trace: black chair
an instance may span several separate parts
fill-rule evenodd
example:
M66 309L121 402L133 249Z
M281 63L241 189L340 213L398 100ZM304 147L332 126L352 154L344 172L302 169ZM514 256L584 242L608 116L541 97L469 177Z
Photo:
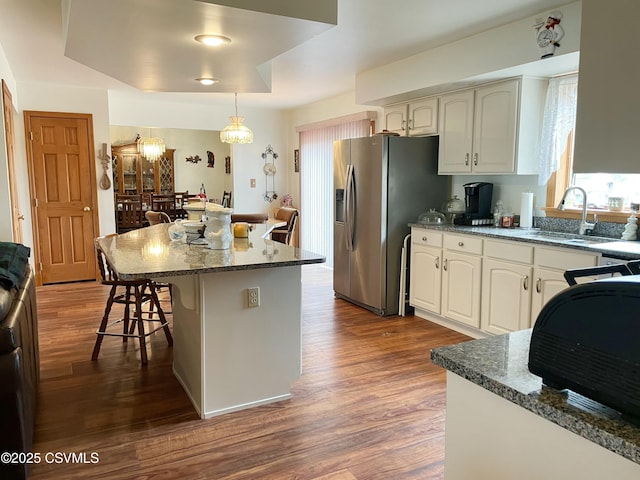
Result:
M593 276L609 274L613 275L617 274L623 276L631 275L640 273L639 265L640 265L638 261L608 265L603 265L594 267L578 268L565 271L563 275L570 287L577 284L577 278L588 276Z
M109 263L99 243L99 237L95 242L96 255L102 283L111 287L103 317L99 327L96 332L97 336L92 355L92 361L97 360L104 336L113 336L122 337L124 344L130 338L137 338L140 346L141 363L145 366L148 362L146 344L146 338L160 329L163 329L169 346L174 345L168 322L157 295L154 282L146 279L136 280L121 280ZM109 317L114 303L124 305L123 317L109 323ZM145 324L158 323L156 328L146 331ZM108 329L122 323L122 329L112 331ZM143 306L149 306L148 310L144 311ZM118 289L125 290L119 294Z

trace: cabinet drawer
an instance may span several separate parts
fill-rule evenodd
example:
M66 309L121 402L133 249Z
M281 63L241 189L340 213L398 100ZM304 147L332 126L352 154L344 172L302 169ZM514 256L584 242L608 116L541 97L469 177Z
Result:
M535 246L516 242L509 242L490 240L485 240L484 245L484 252L485 256L492 257L498 259L527 264L532 264L534 257L534 247Z
M444 237L444 247L449 250L468 253L472 254L481 255L483 248L483 238L466 235L447 234Z
M443 239L443 234L432 230L417 228L413 227L412 229L411 244L430 246L437 247L442 247Z
M558 270L564 270L576 268L595 266L598 262L598 255L596 254L578 252L567 249L558 249L539 247L535 247L535 265Z

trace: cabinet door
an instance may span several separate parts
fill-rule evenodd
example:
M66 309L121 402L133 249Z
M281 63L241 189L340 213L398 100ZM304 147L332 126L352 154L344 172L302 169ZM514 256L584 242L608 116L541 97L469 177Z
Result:
M141 186L141 181L139 173L139 159L137 154L121 153L123 154L118 154L119 175L120 175L118 192L122 193L131 194L139 193L139 189Z
M482 261L480 256L464 254L444 250L443 254L442 279L442 315L449 318L477 328L480 326L480 309L481 271Z
M440 314L441 298L441 248L427 247L412 244L410 271L410 304L415 307L439 314Z
M564 271L535 266L533 277L534 278L531 309L531 316L530 327L534 325L541 310L548 301L554 296L569 287L563 275Z
M175 191L174 170L174 149L167 149L164 155L155 162L156 166L155 171L155 193L170 193Z
M384 126L383 128L391 132L397 133L403 136L407 134L407 103L398 105L394 105L384 108Z
M473 143L472 170L476 173L515 173L516 158L516 136L518 117L518 95L519 85L517 80L508 82L476 88Z
M523 329L529 327L531 304L532 266L503 261L485 257L482 267L482 284L481 329L490 333L501 334Z
M408 123L408 132L409 136L428 135L438 133L437 117L438 119L438 97L430 98L413 102L409 104Z
M467 173L471 171L471 162L473 131L473 119L474 91L466 91L440 96L440 107L438 117L438 130L440 134L438 172L444 174Z

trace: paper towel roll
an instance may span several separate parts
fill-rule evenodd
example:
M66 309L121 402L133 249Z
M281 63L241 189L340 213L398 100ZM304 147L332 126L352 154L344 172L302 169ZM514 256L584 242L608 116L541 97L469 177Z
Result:
M522 192L521 195L520 220L520 227L525 228L532 228L533 206L533 192Z

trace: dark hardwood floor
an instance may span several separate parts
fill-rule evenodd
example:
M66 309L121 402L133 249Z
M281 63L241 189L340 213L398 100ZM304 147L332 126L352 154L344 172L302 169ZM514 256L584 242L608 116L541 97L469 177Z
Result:
M333 297L331 272L322 266L303 266L303 376L292 386L293 399L200 421L171 370L172 353L161 330L155 334L148 347L149 365L142 368L136 343L123 344L120 338L105 338L98 361L90 361L96 329L100 321L108 289L94 282L41 287L37 288L41 366L41 378L34 452L86 453L86 463L41 463L33 467L30 479L187 479L296 479L303 480L442 479L444 455L445 371L429 362L430 348L465 341L467 337L416 317L380 317Z

